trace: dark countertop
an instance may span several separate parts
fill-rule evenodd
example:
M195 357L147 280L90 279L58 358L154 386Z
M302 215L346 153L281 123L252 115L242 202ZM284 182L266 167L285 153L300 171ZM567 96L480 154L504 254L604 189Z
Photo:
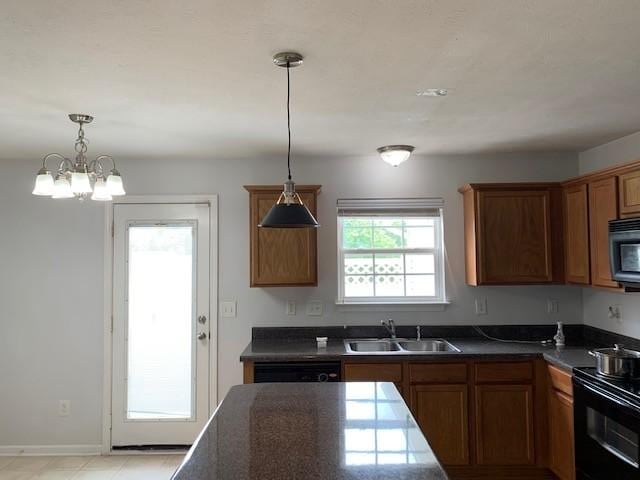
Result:
M313 480L376 480L380 479L417 480L446 480L447 477L393 383L297 383L275 384L263 383L233 387L220 405L172 478L176 480L298 479Z
M569 370L578 367L595 367L595 361L588 353L591 345L568 346L558 349L554 346L544 346L540 344L520 343L507 343L475 338L453 338L448 340L462 352L441 352L430 354L398 353L382 355L354 354L347 353L344 346L343 339L330 339L326 349L318 349L314 340L303 339L291 340L257 340L249 344L240 356L240 361L269 362L311 360L328 360L361 359L365 360L378 359L417 359L462 358L470 356L477 357L528 356L534 358L542 355L546 360L564 369Z

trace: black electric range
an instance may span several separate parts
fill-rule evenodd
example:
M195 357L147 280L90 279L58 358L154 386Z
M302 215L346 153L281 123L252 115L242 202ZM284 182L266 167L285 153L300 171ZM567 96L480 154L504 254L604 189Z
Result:
M574 392L574 415L576 466L576 479L593 480L640 480L640 380L620 380L598 375L595 368L576 368L574 372L573 380Z

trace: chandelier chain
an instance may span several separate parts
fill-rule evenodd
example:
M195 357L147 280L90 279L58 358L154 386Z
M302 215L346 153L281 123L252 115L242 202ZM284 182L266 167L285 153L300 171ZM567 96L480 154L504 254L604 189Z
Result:
M288 172L288 180L292 180L290 163L291 149L291 133L290 110L290 63L288 60L286 67L287 73L287 117L288 139L287 164Z

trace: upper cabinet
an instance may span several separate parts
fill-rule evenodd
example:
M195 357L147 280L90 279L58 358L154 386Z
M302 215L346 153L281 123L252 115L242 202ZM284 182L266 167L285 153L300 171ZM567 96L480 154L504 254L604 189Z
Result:
M588 285L590 281L589 223L588 192L587 183L567 186L563 189L564 202L565 270L566 282L571 283Z
M542 284L562 281L564 270L562 248L562 196L559 184L551 183L522 183L518 184L470 184L458 189L464 198L465 258L467 285Z
M619 212L621 218L630 217L635 217L640 216L640 169L636 169L622 174L618 178L619 200Z
M615 176L595 180L589 183L589 218L591 265L591 284L595 286L613 288L618 288L618 283L612 280L609 257L608 220L618 219L618 206L617 183Z
M317 286L317 228L270 228L260 229L257 225L278 199L282 191L282 185L273 185L269 186L244 186L250 195L250 287L287 286ZM321 187L317 185L296 185L296 190L313 215L317 218L317 196Z

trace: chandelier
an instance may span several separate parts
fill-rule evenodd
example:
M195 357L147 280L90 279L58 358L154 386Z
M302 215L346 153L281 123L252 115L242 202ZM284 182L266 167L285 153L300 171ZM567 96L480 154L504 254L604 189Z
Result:
M78 136L75 142L75 157L73 161L58 153L50 153L44 156L41 169L37 172L33 194L39 196L50 196L55 199L64 198L77 198L83 201L88 197L96 201L111 201L113 196L125 195L122 178L116 167L114 159L107 155L101 155L91 161L87 161L86 153L88 148L83 126L93 121L93 116L82 114L69 114L69 119L79 125ZM55 178L47 167L47 161L51 159L58 159L58 164ZM111 170L105 170L105 161L112 166Z

